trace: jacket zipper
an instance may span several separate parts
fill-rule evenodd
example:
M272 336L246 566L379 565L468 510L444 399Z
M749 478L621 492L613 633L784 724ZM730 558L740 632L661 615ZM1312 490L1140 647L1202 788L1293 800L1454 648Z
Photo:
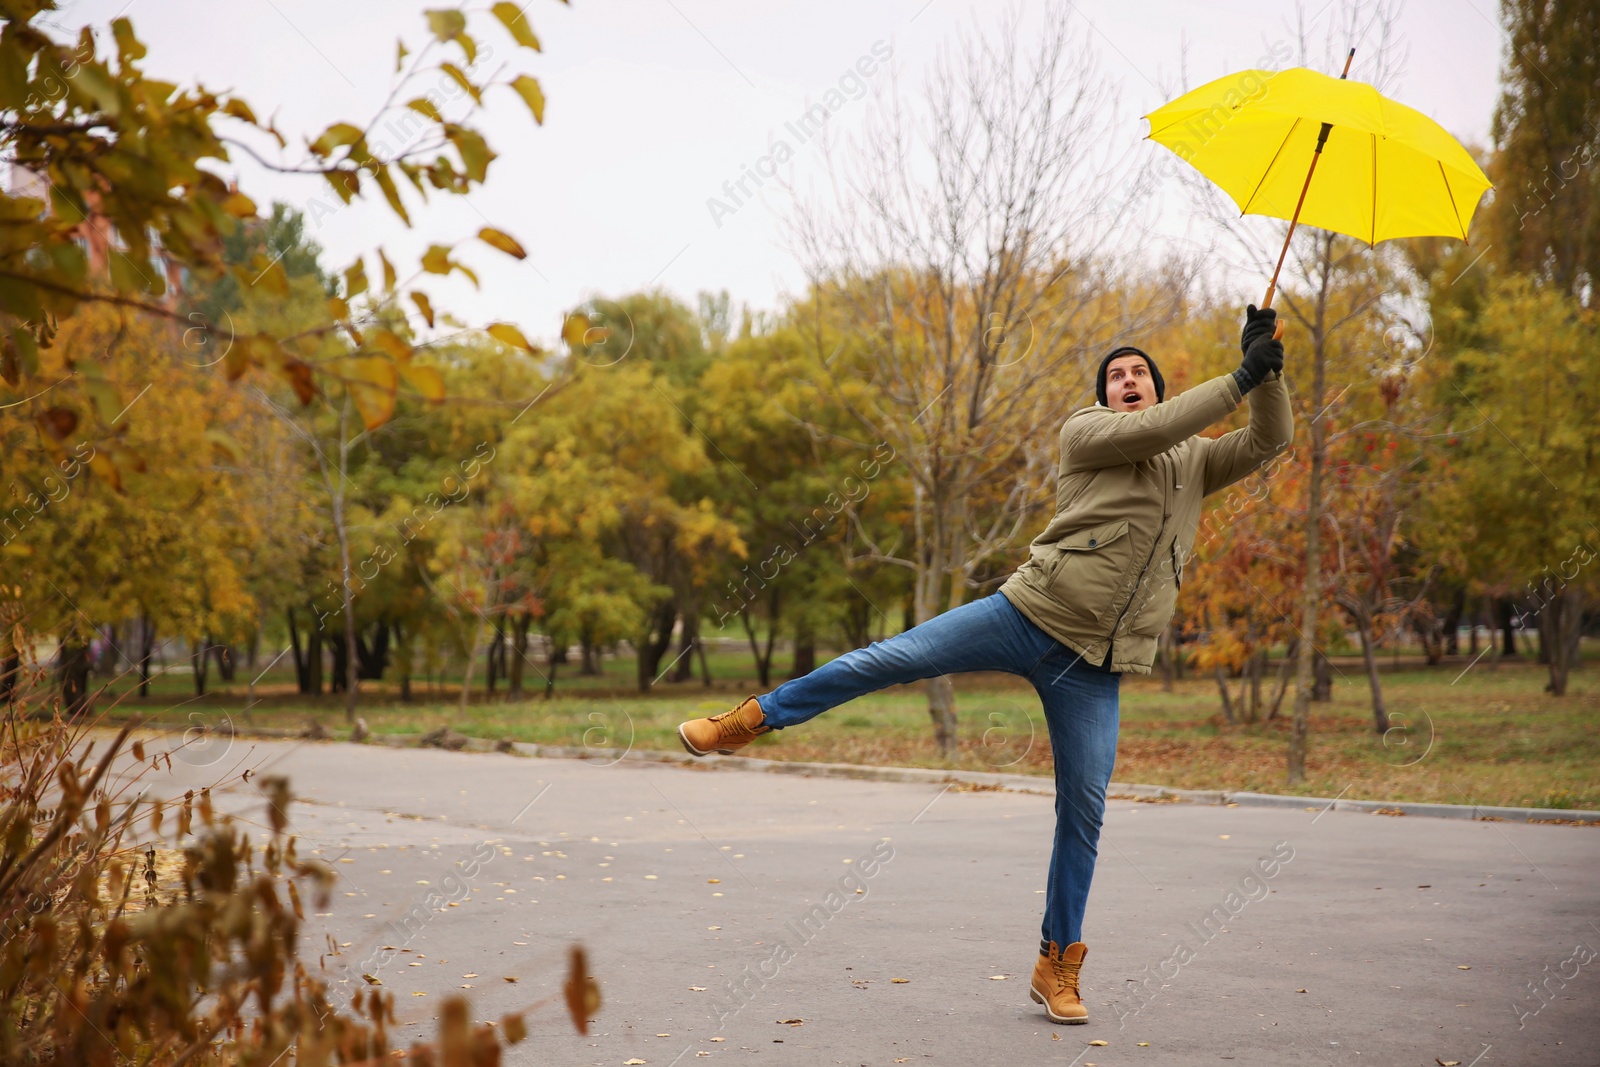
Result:
M1134 592L1130 594L1108 634L1108 649L1114 653L1114 645L1116 633L1131 603L1134 594L1141 585L1164 533L1166 523L1170 518L1171 493L1169 484L1170 480L1166 475L1171 472L1163 471L1162 485L1163 489L1163 518L1148 556L1134 585Z

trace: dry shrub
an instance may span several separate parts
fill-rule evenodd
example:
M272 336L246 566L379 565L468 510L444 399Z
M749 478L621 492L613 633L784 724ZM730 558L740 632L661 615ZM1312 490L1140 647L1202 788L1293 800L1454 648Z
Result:
M403 1053L391 1049L388 1028L394 1021L393 995L377 988L361 990L343 1007L333 1004L327 983L309 971L298 955L305 894L325 908L334 875L328 864L297 856L295 837L286 834L290 787L285 777L261 777L271 838L259 849L235 818L213 810L211 787L165 800L155 797L164 754L148 757L127 726L110 741L89 738L89 725L30 715L20 701L9 706L0 729L0 1005L0 1064L168 1064L321 1065L407 1061L461 1067L499 1064L502 1047L526 1036L523 1013L508 1015L496 1025L472 1025L466 1001L456 996L441 1005L438 1039ZM563 997L581 1033L598 1006L598 990L576 945ZM160 897L158 857L181 888Z

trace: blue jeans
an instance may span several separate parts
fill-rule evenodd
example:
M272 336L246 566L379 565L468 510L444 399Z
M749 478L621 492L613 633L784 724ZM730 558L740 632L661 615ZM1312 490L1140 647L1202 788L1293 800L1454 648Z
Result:
M960 672L1002 671L1028 678L1040 695L1049 732L1055 771L1056 825L1041 937L1062 947L1081 940L1082 922L1095 863L1107 789L1114 767L1119 721L1119 675L1083 662L1078 654L1045 633L999 592L952 610L889 639L844 654L758 698L767 723L777 730L794 726L857 697L893 685Z

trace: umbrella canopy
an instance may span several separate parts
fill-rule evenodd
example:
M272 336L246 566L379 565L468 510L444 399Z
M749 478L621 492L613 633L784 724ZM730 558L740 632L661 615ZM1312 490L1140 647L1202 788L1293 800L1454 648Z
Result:
M1430 236L1466 237L1472 216L1490 181L1461 145L1430 117L1385 97L1367 84L1338 79L1302 67L1275 73L1250 69L1206 84L1148 114L1150 138L1170 148L1224 190L1244 213L1292 220L1304 189L1299 221L1354 237L1372 245L1391 238ZM1313 184L1306 180L1325 123L1329 127Z

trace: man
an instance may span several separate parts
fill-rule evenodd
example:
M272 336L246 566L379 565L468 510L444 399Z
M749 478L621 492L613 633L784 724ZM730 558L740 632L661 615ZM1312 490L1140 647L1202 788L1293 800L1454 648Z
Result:
M1057 819L1040 945L1030 993L1054 1023L1085 1023L1089 1014L1079 995L1079 973L1086 951L1081 929L1116 751L1120 676L1150 673L1158 636L1170 621L1199 519L1202 499L1251 473L1289 445L1293 419L1282 375L1283 345L1272 338L1276 313L1250 306L1241 336L1242 366L1166 402L1164 380L1152 357L1133 347L1116 348L1101 361L1096 380L1098 404L1072 412L1062 427L1055 516L1030 547L1030 556L996 593L957 608L882 642L849 652L726 713L681 724L679 737L691 754L732 753L763 733L793 726L861 695L895 684L960 672L1004 671L1028 678L1041 696L1054 758ZM1247 393L1251 396L1249 425L1212 440L1195 435L1234 411Z

